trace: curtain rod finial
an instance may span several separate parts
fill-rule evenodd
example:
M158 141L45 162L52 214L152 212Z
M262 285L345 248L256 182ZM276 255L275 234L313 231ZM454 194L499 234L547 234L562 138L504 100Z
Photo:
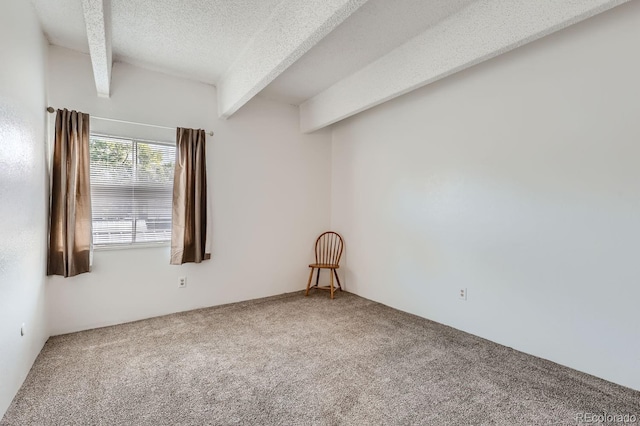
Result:
M49 113L51 113L55 112L54 108L50 106L46 109Z

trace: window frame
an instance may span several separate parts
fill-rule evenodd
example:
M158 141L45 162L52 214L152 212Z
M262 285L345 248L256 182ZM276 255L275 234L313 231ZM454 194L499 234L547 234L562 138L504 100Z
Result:
M123 250L143 248L167 248L171 246L171 239L160 241L150 241L118 243L98 244L94 244L93 215L93 205L92 208L92 227L91 246L93 251L106 251ZM122 136L96 132L90 132L89 139L89 154L91 157L91 141L94 137L99 138L104 138L132 142L136 144L141 143L169 147L176 149L175 143L158 140L154 140L135 137ZM175 158L174 161L174 170L172 170L172 175L175 171ZM132 230L133 238L135 238L135 231ZM90 162L90 174L91 172L91 160ZM93 203L93 191L92 193L92 205ZM93 185L92 181L89 185Z

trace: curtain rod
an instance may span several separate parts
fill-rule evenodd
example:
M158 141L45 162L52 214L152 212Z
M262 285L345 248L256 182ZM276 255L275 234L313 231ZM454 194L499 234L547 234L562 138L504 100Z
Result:
M175 130L176 128L151 124L123 120L107 118L90 115L90 118L99 120L115 122L127 124L139 125L149 127L158 128L162 129ZM54 107L49 106L46 110L50 113L54 113L55 111ZM205 133L210 136L214 136L214 131L209 131Z

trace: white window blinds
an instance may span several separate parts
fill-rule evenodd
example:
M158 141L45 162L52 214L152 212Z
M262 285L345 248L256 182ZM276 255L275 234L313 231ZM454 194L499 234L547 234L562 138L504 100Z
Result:
M97 135L90 135L90 156L93 238L94 247L157 243L171 241L172 194L175 153L175 147L152 142Z

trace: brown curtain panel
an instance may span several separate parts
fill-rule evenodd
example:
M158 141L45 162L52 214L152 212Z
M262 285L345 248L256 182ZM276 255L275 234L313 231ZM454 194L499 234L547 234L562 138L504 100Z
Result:
M90 136L89 115L65 109L56 111L55 135L52 172L52 182L48 262L47 275L73 276L90 271L90 254L92 238L92 225L90 179L89 134Z
M205 131L182 128L177 128L176 155L173 194L172 218L171 255L170 263L176 265L191 262L198 263L210 258L210 254L208 238L208 211L206 165Z

